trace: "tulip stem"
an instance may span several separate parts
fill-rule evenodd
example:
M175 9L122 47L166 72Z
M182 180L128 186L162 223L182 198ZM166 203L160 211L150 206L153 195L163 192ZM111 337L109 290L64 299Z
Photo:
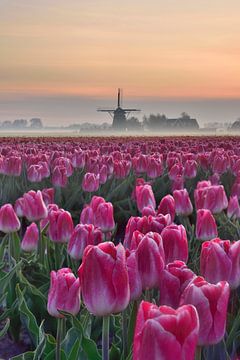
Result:
M202 350L201 346L197 346L196 350L195 359L196 360L201 360L201 350Z
M63 331L62 333L64 323L64 319L62 318L58 318L57 321L57 329L56 346L56 360L61 360L61 347L62 335Z
M12 240L11 233L9 233L8 236L8 256L9 268L9 272L11 269L11 265L12 261L11 254L11 246Z
M43 235L40 227L40 223L38 221L37 226L38 226L39 238L38 248L39 254L40 263L42 264L44 263L45 247L44 241L43 239Z
M110 316L105 316L103 317L102 334L102 360L109 360L109 330Z
M122 337L123 351L123 355L125 359L127 357L128 343L128 330L127 332L128 327L127 314L127 309L125 309L122 313Z

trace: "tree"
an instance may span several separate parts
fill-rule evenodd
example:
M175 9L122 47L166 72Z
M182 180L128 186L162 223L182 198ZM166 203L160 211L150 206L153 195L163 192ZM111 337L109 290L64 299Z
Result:
M127 122L127 129L130 130L140 130L142 128L142 124L140 123L139 119L135 117L132 117L128 119Z
M39 118L34 118L30 119L30 127L33 128L38 129L43 128L42 120Z

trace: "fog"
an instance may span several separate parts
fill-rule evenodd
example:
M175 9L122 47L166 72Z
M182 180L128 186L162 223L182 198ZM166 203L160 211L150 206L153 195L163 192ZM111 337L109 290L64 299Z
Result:
M100 113L96 111L98 107L114 109L116 106L116 100L114 97L110 99L81 97L75 96L54 96L50 97L38 96L15 95L11 96L0 97L0 122L7 120L12 120L21 118L26 119L34 117L40 117L45 126L68 125L74 123L78 123L91 122L99 124L106 122L111 123L113 119L106 113ZM139 108L143 111L133 116L137 116L141 121L144 115L163 113L168 117L177 117L184 111L188 113L191 117L196 118L201 127L208 122L234 122L240 115L240 99L218 100L220 99L206 100L172 100L131 98L133 99L124 99L123 103L123 107L130 107Z

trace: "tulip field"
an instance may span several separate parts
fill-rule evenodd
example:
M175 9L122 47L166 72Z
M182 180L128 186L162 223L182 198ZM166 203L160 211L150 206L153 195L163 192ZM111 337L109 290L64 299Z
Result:
M38 138L18 137L0 139L0 359L27 360L198 360L240 360L240 147L239 137L85 137L54 137Z

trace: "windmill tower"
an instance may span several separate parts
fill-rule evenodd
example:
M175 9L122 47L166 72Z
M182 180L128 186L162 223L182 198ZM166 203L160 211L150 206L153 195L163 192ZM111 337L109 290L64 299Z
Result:
M122 90L118 89L117 108L115 109L99 109L96 111L103 112L107 112L113 119L112 128L116 130L126 130L127 126L127 119L131 112L137 112L142 110L135 109L129 108L131 109L125 109L121 107L121 91Z

